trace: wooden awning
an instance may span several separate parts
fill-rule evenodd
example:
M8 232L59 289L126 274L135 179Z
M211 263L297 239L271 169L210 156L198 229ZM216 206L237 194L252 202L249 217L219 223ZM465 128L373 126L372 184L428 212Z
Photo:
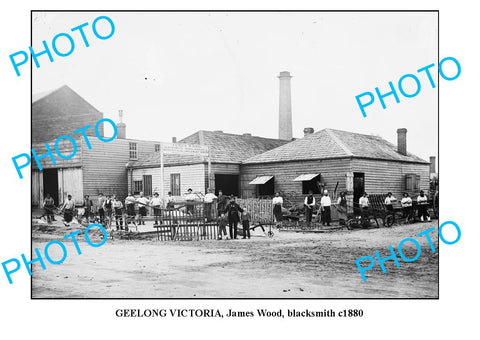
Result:
M266 183L274 177L275 176L259 176L257 177L248 184L258 185L261 185Z
M309 181L320 175L321 174L302 174L294 179L293 181Z

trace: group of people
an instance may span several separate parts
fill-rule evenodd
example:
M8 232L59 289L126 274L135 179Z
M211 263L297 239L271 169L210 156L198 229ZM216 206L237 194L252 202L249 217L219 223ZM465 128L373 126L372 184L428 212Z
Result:
M418 216L422 222L426 219L428 221L432 221L428 211L428 198L425 194L423 190L420 190L419 194L416 200L418 211ZM403 218L412 217L413 207L413 201L408 192L404 192L400 203L402 210ZM393 196L392 192L388 192L386 197L384 201L385 209L394 216L394 204L398 200ZM367 212L370 206L370 203L368 198L368 194L365 192L359 200L359 206L362 212Z

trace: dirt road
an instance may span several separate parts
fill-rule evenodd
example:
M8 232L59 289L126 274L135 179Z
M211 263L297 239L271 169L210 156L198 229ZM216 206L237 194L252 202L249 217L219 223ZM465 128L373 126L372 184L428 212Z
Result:
M260 231L253 235L251 240L196 241L158 242L154 236L141 240L109 240L99 248L91 248L82 237L78 237L82 254L78 255L71 240L64 241L69 254L63 264L53 265L47 262L47 270L42 270L38 263L34 265L32 284L32 298L273 298L438 298L438 241L437 222L415 224L390 228L310 234L286 232L277 232L273 239L268 239ZM407 237L417 238L422 248L422 254L416 262L407 263L399 258L401 267L397 268L392 260L385 262L387 273L383 273L378 265L366 273L367 281L363 281L354 260L367 255L374 256L375 250L385 257L389 255L388 246L392 245L396 250L400 241ZM49 231L33 227L33 245L42 251L46 243L53 239L59 239L79 227L68 229L62 226ZM430 233L437 252L432 254L426 238L415 235L431 227L435 227L435 232ZM403 249L406 256L414 257L417 249L408 241ZM58 247L51 247L49 253L54 260L62 257Z

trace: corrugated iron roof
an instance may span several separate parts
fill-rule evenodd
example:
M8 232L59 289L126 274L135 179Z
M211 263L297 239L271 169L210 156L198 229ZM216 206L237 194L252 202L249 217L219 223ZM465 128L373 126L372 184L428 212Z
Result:
M268 163L290 161L308 160L350 157L367 158L411 162L429 164L428 162L410 153L405 156L397 152L397 146L377 136L367 135L332 129L324 129L314 133L258 155L249 158L241 163L245 164Z

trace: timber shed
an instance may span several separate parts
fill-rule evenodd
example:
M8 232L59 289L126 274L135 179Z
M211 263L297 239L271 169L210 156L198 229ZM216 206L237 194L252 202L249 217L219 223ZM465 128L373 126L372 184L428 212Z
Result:
M377 136L355 133L327 128L313 134L313 129L302 138L242 161L240 184L243 198L269 196L278 191L293 197L300 204L310 189L317 195L326 188L332 198L336 198L341 191L346 191L350 204L356 203L365 190L369 194L384 194L390 191L398 198L406 191L415 196L422 189L428 193L430 163L406 151L406 129L397 129L398 141L397 146Z

